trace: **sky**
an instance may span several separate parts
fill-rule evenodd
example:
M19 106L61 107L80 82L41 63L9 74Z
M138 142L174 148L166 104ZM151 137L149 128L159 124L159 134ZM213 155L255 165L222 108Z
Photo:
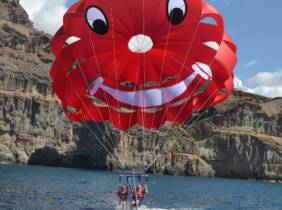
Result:
M272 97L282 97L282 8L282 0L206 0L218 9L222 14L225 20L225 25L227 33L233 38L238 47L238 63L235 71L236 77L236 84L237 88L250 92ZM66 10L77 0L20 0L20 2L27 11L36 28L52 34L59 28L62 23L62 17Z

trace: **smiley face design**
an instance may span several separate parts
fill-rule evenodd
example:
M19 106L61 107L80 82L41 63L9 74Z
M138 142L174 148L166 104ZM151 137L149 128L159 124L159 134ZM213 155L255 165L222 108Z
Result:
M224 22L220 13L210 5L201 0L142 0L138 1L126 0L113 1L109 0L82 0L74 4L64 16L64 24L56 34L52 42L52 49L56 59L50 72L53 83L53 89L62 102L65 113L73 121L89 120L98 122L105 121L110 121L119 129L126 130L137 124L149 129L156 129L162 126L165 122L182 123L190 119L193 111L203 109L221 102L233 91L234 68L237 62L236 53L236 46L224 30Z

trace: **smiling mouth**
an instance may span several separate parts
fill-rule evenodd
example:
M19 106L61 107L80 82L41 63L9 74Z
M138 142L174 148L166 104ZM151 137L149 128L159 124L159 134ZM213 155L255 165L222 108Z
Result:
M92 84L93 84L88 94L92 97L94 97L98 90L102 90L111 96L118 101L125 104L136 107L145 109L148 108L161 106L170 102L182 95L191 85L198 75L199 76L206 81L212 80L212 72L209 65L200 62L196 62L196 63L192 65L192 70L195 71L183 80L171 86L167 87L162 87L150 89L134 91L125 91L113 88L106 85L102 77L98 77ZM207 41L202 44L215 51L219 51L220 46L217 42L211 41ZM65 42L70 45L80 40L80 38L76 37L71 37ZM152 45L144 45L150 49L151 49ZM135 47L134 43L130 46L134 51L133 47ZM144 52L139 49L135 53Z
M196 62L192 67L194 72L188 76L183 80L175 84L168 87L162 87L144 90L132 91L125 91L113 88L106 85L102 82L104 81L102 77L98 77L94 82L90 90L90 96L94 97L98 90L102 90L111 96L118 101L128 105L140 108L145 108L156 107L161 106L170 102L182 95L191 85L198 75L199 76L207 81L211 79L212 75L210 67L204 63Z
M154 107L158 107L171 102L186 92L186 91L191 85L198 75L204 80L208 81L212 79L212 71L208 65L200 62L195 62L192 66L193 73L188 76L183 80L175 84L168 87L161 87L143 90L133 91L126 91L113 88L106 85L103 78L99 77L93 82L89 92L89 96L95 97L98 90L102 90L111 96L118 101L127 105L144 109ZM213 41L209 41L202 44L212 49L218 51L220 47L218 43Z

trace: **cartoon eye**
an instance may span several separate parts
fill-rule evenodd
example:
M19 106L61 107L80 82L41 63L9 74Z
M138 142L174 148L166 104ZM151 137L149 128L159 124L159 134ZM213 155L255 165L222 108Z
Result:
M171 23L171 24L176 25L180 24L185 18L187 11L187 5L186 0L168 0L167 7L167 12L168 18Z
M87 9L86 15L86 19L88 24L95 33L102 35L107 33L109 28L108 22L107 18L102 10L95 6L92 6Z

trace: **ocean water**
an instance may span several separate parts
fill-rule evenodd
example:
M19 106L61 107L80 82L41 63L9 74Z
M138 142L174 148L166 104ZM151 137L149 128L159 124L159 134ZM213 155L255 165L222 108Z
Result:
M57 168L43 167L1 165L0 168L0 209L50 209L55 210L68 209L91 210L89 209L102 210L111 210L118 209L116 193L118 186L118 173L105 172L99 171ZM259 181L199 178L164 176L150 176L149 187L149 193L145 199L144 206L138 210L150 209L163 210L169 209L182 210L238 210L282 210L282 184Z

